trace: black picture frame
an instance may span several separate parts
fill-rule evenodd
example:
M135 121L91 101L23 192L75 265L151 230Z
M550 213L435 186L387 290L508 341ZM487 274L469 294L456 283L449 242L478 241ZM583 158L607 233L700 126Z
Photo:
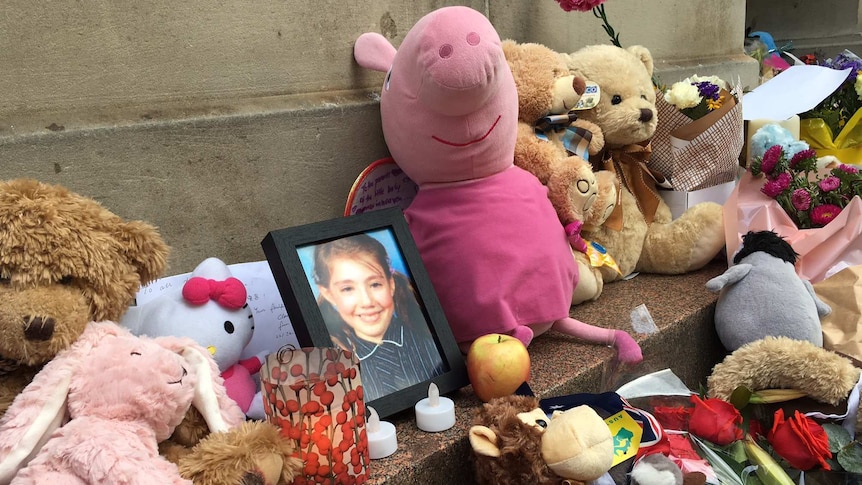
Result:
M304 347L330 347L334 345L307 273L300 257L300 248L316 245L362 233L384 230L391 232L402 261L412 281L417 300L444 364L442 373L407 387L378 397L365 403L375 409L381 418L412 408L420 399L427 397L430 384L435 383L442 395L469 385L465 361L449 325L400 208L388 208L380 210L271 231L266 235L261 244L300 345ZM360 374L365 384L365 375L360 364Z

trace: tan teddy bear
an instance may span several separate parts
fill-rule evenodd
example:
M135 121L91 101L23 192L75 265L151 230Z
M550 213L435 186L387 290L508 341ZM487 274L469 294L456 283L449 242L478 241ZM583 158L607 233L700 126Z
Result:
M161 276L167 264L168 248L154 226L140 221L125 221L94 200L72 192L63 187L28 179L0 181L0 365L0 415L4 414L15 399L45 364L76 341L90 321L118 321L141 286ZM178 464L185 477L206 485L233 485L245 479L249 483L288 483L301 464L290 456L294 445L279 437L277 428L266 422L252 422L224 433L210 433L200 413L192 407L191 420L184 421L171 441L173 451L164 455Z
M603 288L602 273L591 264L586 252L588 247L580 236L582 226L595 229L600 226L613 210L617 199L614 173L604 171L595 173L586 158L600 152L604 144L601 130L591 122L578 119L573 109L579 103L586 88L585 79L570 74L563 56L541 44L505 41L501 44L516 83L519 103L517 143L513 163L535 175L548 189L548 195L562 224L567 229L578 265L580 280L573 296L573 304L598 298Z
M633 46L625 49L609 45L592 45L566 56L570 72L599 85L601 92L600 100L593 109L581 112L581 118L592 122L601 129L606 144L602 157L591 157L594 167L614 171L619 179L619 204L600 228L584 230L584 237L603 245L619 266L619 273L606 267L601 268L605 282L614 281L635 272L679 274L701 268L718 254L724 245L722 206L709 202L698 204L688 209L677 220L672 220L670 209L656 191L656 181L663 181L663 177L649 169L650 141L657 127L656 92L652 82L653 60L648 49L641 46Z

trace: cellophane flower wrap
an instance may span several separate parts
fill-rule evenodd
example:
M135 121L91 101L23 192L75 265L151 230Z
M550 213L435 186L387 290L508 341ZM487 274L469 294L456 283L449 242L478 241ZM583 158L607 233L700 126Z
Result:
M739 158L744 142L744 136L740 85L733 86L714 76L693 76L663 89L658 89L656 100L658 123L652 142L651 166L668 178L674 190L688 191L699 190L735 180L739 167Z
M850 69L849 75L839 88L811 110L800 114L800 138L808 143L819 156L835 156L844 163L862 164L862 79L859 75L862 70L862 59L848 49L843 52L820 63L823 66L838 70Z
M831 167L818 167L815 153L809 148L793 154L786 153L781 146L772 146L762 156L755 158L749 171L744 174L726 202L724 215L728 261L732 265L732 258L739 247L742 235L749 231L772 230L787 240L799 255L796 265L797 274L815 284L847 266L862 264L862 177L857 167L845 164L835 164Z

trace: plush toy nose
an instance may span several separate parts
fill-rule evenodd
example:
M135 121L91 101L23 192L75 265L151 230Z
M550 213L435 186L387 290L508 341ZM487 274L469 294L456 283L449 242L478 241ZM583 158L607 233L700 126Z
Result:
M460 116L475 112L497 93L500 81L500 70L504 65L508 69L501 47L475 32L469 32L465 36L444 41L436 50L431 50L428 58L424 59L426 64L425 77L418 94L420 101L430 109L445 115Z
M48 341L53 335L55 324L54 318L46 317L47 318L28 316L23 317L24 324L23 326L24 336L26 340L35 341Z
M648 109L642 108L640 111L641 115L640 113L639 121L643 122L647 122L651 121L653 117L653 113L652 111Z

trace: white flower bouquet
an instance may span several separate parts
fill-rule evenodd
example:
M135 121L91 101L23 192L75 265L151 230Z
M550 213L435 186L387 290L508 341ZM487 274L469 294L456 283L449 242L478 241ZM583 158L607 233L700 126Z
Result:
M742 108L740 100L741 86L731 87L728 83L714 76L699 76L695 75L659 91L657 95L658 125L652 141L653 151L651 165L668 179L674 190L683 191L699 190L735 180L739 167L739 158L744 142Z

